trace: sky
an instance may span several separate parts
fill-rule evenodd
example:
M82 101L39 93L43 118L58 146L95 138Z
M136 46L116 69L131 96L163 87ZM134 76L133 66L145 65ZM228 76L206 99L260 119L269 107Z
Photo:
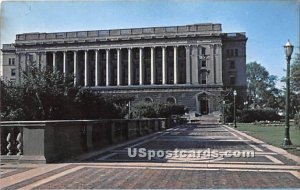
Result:
M261 63L272 75L276 75L280 78L285 75L286 64L283 46L289 38L294 47L294 55L299 52L299 18L300 0L226 0L147 0L99 1L95 0L93 1L2 1L1 6L1 44L14 42L16 34L32 32L53 32L76 31L127 28L138 27L167 26L182 25L200 23L221 23L223 32L245 32L248 38L247 45L247 63L254 61ZM283 86L279 82L278 87Z

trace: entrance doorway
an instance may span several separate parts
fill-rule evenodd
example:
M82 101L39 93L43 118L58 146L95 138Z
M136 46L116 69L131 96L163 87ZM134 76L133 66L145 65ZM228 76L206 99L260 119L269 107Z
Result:
M209 100L208 95L205 93L199 93L201 94L197 94L197 96L195 97L197 97L196 101L197 105L197 110L199 114L204 115L208 115L210 113Z
M208 100L203 99L199 101L200 105L200 109L201 115L208 115L209 111L208 106Z

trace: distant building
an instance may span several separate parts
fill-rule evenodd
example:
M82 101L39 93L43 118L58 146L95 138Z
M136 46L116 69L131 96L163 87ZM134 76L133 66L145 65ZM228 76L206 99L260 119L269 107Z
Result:
M0 68L0 76L3 80L8 81L9 81L13 84L15 84L17 80L16 60L16 54L15 47L11 44L4 44L3 47L1 54L2 54Z
M222 33L221 24L210 24L198 24L182 26L138 28L72 32L48 33L37 33L17 34L15 44L3 45L3 77L20 82L22 72L28 69L29 64L35 63L39 67L46 67L52 70L58 70L66 74L73 73L75 77L73 84L91 88L99 93L130 94L136 97L136 101L161 101L185 105L189 110L206 114L219 110L222 92L224 88L235 88L241 97L246 97L246 38L245 33Z

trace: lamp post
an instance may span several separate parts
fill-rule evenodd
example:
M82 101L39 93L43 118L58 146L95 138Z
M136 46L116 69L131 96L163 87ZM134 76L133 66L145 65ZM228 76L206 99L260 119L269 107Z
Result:
M246 108L247 111L248 107L248 101L246 101L245 100L244 105Z
M223 124L225 124L226 123L225 118L225 102L226 104L225 100L222 101L223 105Z
M285 133L283 145L285 146L290 145L292 145L292 143L290 139L289 129L290 125L289 123L290 105L290 64L291 56L293 52L293 48L294 46L290 43L289 39L288 41L285 45L284 48L286 56L287 64L286 81L286 93L285 115Z
M235 90L233 91L234 99L234 128L237 128L236 121L236 99L237 91Z
M128 119L132 119L130 118L131 108L131 102L130 99L127 105L128 107Z

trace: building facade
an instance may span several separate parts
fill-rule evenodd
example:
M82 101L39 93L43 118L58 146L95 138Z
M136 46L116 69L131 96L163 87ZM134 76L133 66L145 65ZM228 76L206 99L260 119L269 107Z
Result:
M1 53L0 71L0 75L3 80L11 82L13 84L15 84L17 80L17 75L16 77L17 72L16 67L16 54L15 47L11 44L4 44Z
M186 106L191 111L207 114L218 110L221 99L221 94L224 88L235 88L242 97L246 95L246 38L245 33L222 33L221 24L213 24L209 23L180 26L121 29L54 33L35 33L17 34L15 43L3 46L3 63L14 57L15 75L15 81L21 82L22 71L26 71L31 63L40 68L44 67L62 72L67 75L74 74L74 85L80 85L100 93L125 94L135 96L135 102L143 100L148 101L157 101L174 103Z

